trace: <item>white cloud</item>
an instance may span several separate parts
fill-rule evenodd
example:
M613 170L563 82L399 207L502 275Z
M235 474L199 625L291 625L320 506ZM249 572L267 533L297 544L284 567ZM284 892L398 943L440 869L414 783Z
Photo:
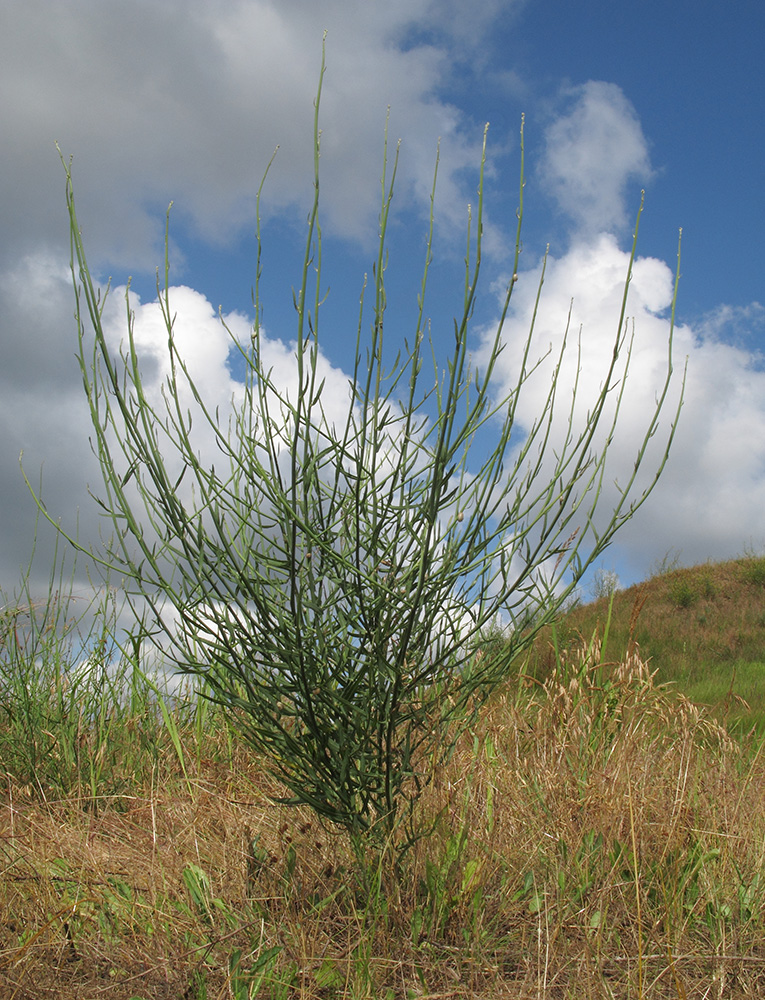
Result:
M590 81L571 90L565 95L572 103L570 109L555 119L546 129L546 150L540 173L547 188L556 199L561 210L572 219L578 230L592 233L620 229L627 221L625 194L628 182L635 180L644 185L651 175L648 146L635 110L620 88L614 84L600 81Z
M0 478L5 527L0 536L0 562L4 579L13 585L31 547L35 511L18 468L19 451L25 449L25 467L35 483L44 464L44 497L52 512L73 518L80 509L83 533L96 527L86 484L98 485L98 472L88 446L89 421L76 361L63 171L53 141L58 140L66 156L73 155L78 210L94 275L104 275L107 264L119 273L152 272L161 255L165 207L174 198L176 229L184 221L201 237L229 244L254 227L254 196L274 147L281 147L263 199L266 214L285 211L301 226L311 197L313 105L320 70L322 34L327 29L327 66L322 103L322 199L324 232L353 237L376 232L383 134L387 108L391 104L390 143L405 142L397 185L399 211L426 213L438 136L442 137L439 197L462 217L460 169L477 167L481 132L438 93L454 67L449 51L469 60L495 11L518 7L521 1L480 0L466 17L454 0L392 0L384 5L305 0L136 0L127 16L124 5L106 0L41 1L5 5L0 36L0 167L0 336L2 340ZM212 308L198 292L178 291L179 320L209 337L199 375L213 399L231 394L230 374L211 353L223 350ZM289 349L271 342L278 378L288 378ZM151 307L136 300L141 335L149 336ZM124 306L115 288L109 313L117 327L124 322ZM183 251L173 246L174 280L182 271Z
M42 498L50 501L53 513L67 513L74 528L78 507L89 502L84 485L96 470L88 449L87 410L76 363L71 278L65 264L54 254L44 249L36 255L27 255L0 279L0 330L2 334L3 363L0 367L0 496L4 524L0 534L0 588L13 588L19 581L20 567L30 560L34 538L35 505L23 480L19 465L19 455L24 450L24 465L33 487L39 488L42 475ZM51 533L41 525L39 570L45 578L49 574Z
M748 543L765 544L765 373L758 357L715 336L701 335L694 338L690 350L686 398L672 460L658 488L651 513L625 534L624 542L636 548L640 544L639 529L649 527L652 543L660 553L679 548L684 564L739 554Z
M206 238L227 241L254 226L254 196L275 147L281 147L263 199L266 213L297 205L300 220L311 198L313 105L319 76L323 30L327 29L327 69L322 100L324 225L337 234L354 237L375 232L386 108L391 105L390 142L403 138L399 207L427 209L438 137L442 137L441 203L464 205L457 176L462 167L478 167L481 131L438 94L452 67L448 46L459 46L461 58L468 58L498 0L478 3L472 33L455 39L458 22L449 16L454 0L408 0L384 5L272 0L166 0L162 4L137 0L127 18L121 4L79 0L66 4L45 0L33 5L13 4L5 10L0 46L0 126L5 139L0 189L6 244L26 250L52 235L59 246L67 239L62 196L63 175L54 146L58 139L66 156L73 155L81 221L88 235L94 265L107 258L113 265L154 268L165 207L174 198L178 217L187 219ZM435 23L444 26L437 47L421 29Z
M753 302L745 306L733 306L726 304L721 304L700 319L698 324L701 335L712 340L723 339L729 343L733 343L745 349L751 344L753 337L765 330L765 308L760 302ZM764 356L762 354L752 353L752 364L762 364Z
M765 374L757 355L726 342L731 332L723 323L731 314L718 314L714 330L678 325L674 337L675 387L650 450L649 471L655 466L675 412L683 366L688 359L687 384L677 433L667 468L650 500L618 536L614 549L625 568L624 576L631 580L645 574L658 554L680 548L687 563L739 553L750 537L765 540ZM535 359L551 345L552 355L527 383L517 415L526 428L539 414L550 385L552 359L560 349L570 307L572 316L569 352L560 377L560 410L551 442L560 444L565 433L567 409L577 372L576 339L581 326L581 366L578 390L579 420L593 403L605 377L617 329L629 254L619 248L615 237L602 235L591 240L575 241L565 256L549 259L535 333ZM635 335L629 378L612 447L610 473L603 493L604 512L615 501L614 478L623 484L629 476L666 371L673 274L665 262L642 257L635 263L627 310ZM518 373L524 332L529 330L540 271L534 267L520 276L513 298L499 374L507 389ZM755 302L745 315L759 317L760 307Z
M458 0L392 0L384 5L333 0L136 0L129 12L113 0L42 0L5 5L0 43L0 126L5 140L0 157L0 334L3 352L0 370L0 491L4 520L0 541L0 572L15 583L17 568L28 557L35 510L17 467L21 448L33 483L42 464L49 510L73 521L79 508L82 534L97 535L98 519L85 485L98 486L98 469L88 447L89 420L76 363L63 172L52 142L73 155L79 212L96 275L109 262L119 272L152 270L160 256L165 206L174 198L176 217L205 239L228 243L253 226L255 192L275 145L281 148L265 193L264 210L302 223L311 196L313 108L324 28L329 30L322 114L322 197L325 231L352 238L376 231L383 124L391 104L390 137L404 139L396 205L402 217L427 211L437 139L441 136L440 211L446 221L464 218L464 170L476 170L482 127L442 97L460 64L481 61L481 41L497 16L519 9L522 0L481 0L469 8ZM761 304L722 307L676 333L676 357L690 359L686 400L671 461L651 502L623 532L620 546L637 572L669 548L682 549L684 561L734 553L750 538L765 538L765 372L749 338L764 322ZM566 109L548 126L541 176L574 230L571 249L550 261L538 325L538 344L558 343L573 295L573 332L583 325L582 399L596 390L607 368L628 258L613 235L629 219L624 206L630 183L651 179L650 150L634 108L615 84L592 81L565 92ZM639 259L629 297L636 333L632 375L614 453L616 468L627 471L664 367L672 275L663 261ZM187 286L173 291L179 337L206 395L224 404L238 388L226 363L227 343L212 305L200 291ZM135 299L138 332L152 380L162 373L162 333L153 304ZM535 290L533 275L524 275L513 299L513 326L526 327ZM273 328L268 346L280 385L292 379L291 351ZM113 338L124 334L124 305L116 288L107 314ZM345 375L326 364L332 403L343 398ZM541 381L531 384L523 420L531 422L542 391ZM502 361L508 380L518 353L511 343ZM229 316L234 329L245 330L248 319Z
M622 530L617 547L626 583L648 571L657 554L680 549L686 563L735 554L750 540L765 540L765 375L757 355L725 341L724 313L717 315L713 330L680 325L674 334L677 381L686 355L689 359L685 401L670 462L648 505ZM51 513L73 529L78 508L80 537L96 539L101 521L85 484L99 492L100 474L86 444L91 431L73 351L71 314L71 289L69 276L46 255L21 261L12 278L19 301L42 302L28 340L10 342L0 412L4 433L0 458L6 475L2 500L6 520L1 557L11 576L30 553L33 506L17 470L18 452L25 449L25 467L36 486L38 468L44 463L44 498ZM562 374L560 398L564 411L573 386L576 337L581 326L580 406L590 405L605 376L616 331L628 258L613 236L575 244L566 255L549 260L536 329L537 352L559 348L573 294L571 350ZM613 447L611 474L623 482L629 473L666 367L669 305L673 278L666 263L643 257L636 262L627 313L634 318L635 336L631 374ZM241 387L228 365L229 340L211 303L195 289L171 288L171 304L179 346L207 401L223 411ZM156 400L166 365L166 334L157 305L134 297L136 336L145 367L148 390ZM528 329L536 291L537 269L530 269L517 283L498 375L507 387L518 371L521 334ZM347 404L347 375L320 359L330 420L341 418ZM288 389L295 379L292 347L273 337L264 342L276 384ZM527 427L538 414L549 385L549 364L530 379L517 414ZM122 289L114 289L105 316L112 346L125 338L125 312ZM249 319L235 314L225 317L237 337L248 337ZM675 406L671 402L655 444L655 460ZM30 354L43 344L37 373ZM212 454L212 442L200 437L200 447ZM607 483L604 501L614 500L613 488ZM554 429L559 441L564 428L558 423Z

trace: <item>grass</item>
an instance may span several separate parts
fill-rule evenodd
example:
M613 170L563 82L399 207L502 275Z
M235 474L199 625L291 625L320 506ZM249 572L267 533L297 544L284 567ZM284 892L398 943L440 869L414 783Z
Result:
M765 558L751 556L730 561L682 569L672 566L640 584L614 594L612 605L607 595L586 606L573 609L558 627L559 640L563 645L604 626L610 612L609 640L603 656L616 659L630 643L636 643L644 657L657 672L657 683L672 684L694 701L708 705L714 716L738 732L753 730L765 735L765 686L761 681L765 667ZM531 670L544 674L550 664L549 635L537 649Z
M765 753L755 736L729 733L725 711L708 712L680 691L684 669L691 684L730 670L732 659L715 658L692 624L705 608L709 635L718 635L723 608L736 614L722 631L743 659L756 648L756 589L750 560L671 573L614 596L607 646L599 641L608 615L601 604L575 610L560 627L557 656L529 664L529 673L495 697L418 803L419 818L433 830L403 855L365 853L343 833L321 824L310 812L273 803L279 790L217 712L191 693L175 698L144 676L128 649L115 676L96 614L96 630L79 637L67 616L46 617L15 606L2 617L3 713L0 728L3 791L0 815L0 997L136 1000L415 998L758 998L765 988ZM700 595L689 608L671 602L678 579ZM26 662L34 690L33 705L12 675ZM14 743L24 732L36 742L34 765ZM661 686L661 652L676 683ZM692 655L705 656L704 672L689 669ZM646 648L654 635L655 659L646 664ZM737 673L736 686L757 679Z

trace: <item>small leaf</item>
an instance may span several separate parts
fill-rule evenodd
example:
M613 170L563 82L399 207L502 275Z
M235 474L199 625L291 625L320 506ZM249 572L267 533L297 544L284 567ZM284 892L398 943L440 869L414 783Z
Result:
M335 962L329 959L325 958L315 975L316 985L321 989L336 989L342 987L344 983L344 977L338 968Z
M531 898L528 907L530 913L534 914L540 912L544 906L544 896L537 892L535 892Z

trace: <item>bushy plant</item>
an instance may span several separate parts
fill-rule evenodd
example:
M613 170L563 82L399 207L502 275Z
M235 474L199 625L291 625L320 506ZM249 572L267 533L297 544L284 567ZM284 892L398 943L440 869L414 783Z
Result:
M130 309L126 346L118 357L108 346L102 320L105 299L91 277L75 209L70 168L66 164L81 365L106 492L99 501L114 525L114 539L100 558L123 575L143 624L178 669L203 679L208 695L225 707L288 790L285 800L304 804L358 836L374 828L387 837L486 697L507 677L509 665L570 596L577 583L650 492L665 462L675 422L646 489L635 487L667 397L672 369L670 336L668 368L629 479L605 519L599 512L608 448L619 412L629 354L625 309L635 245L603 383L580 427L572 398L561 413L556 388L565 355L558 357L549 393L534 425L522 432L515 424L519 400L535 367L531 327L514 387L495 399L492 380L505 336L505 322L518 273L523 207L523 149L515 252L502 312L483 371L470 368L469 334L481 267L485 141L475 218L469 221L464 290L445 363L426 334L425 297L433 243L432 209L422 284L409 339L391 366L384 362L386 235L398 159L384 159L378 250L360 316L344 423L328 421L319 371L322 241L319 219L319 87L314 121L315 191L295 305L297 388L291 396L280 386L264 360L259 260L251 341L231 343L247 374L230 423L199 393L177 348L166 253L163 289L158 280L158 299L167 329L170 371L159 408L146 397ZM191 422L212 432L220 454L215 468L199 457ZM481 636L499 623L506 639L481 648ZM553 425L567 427L562 448L549 448ZM194 491L181 494L173 469L174 459ZM363 334L369 296L372 300L369 342ZM484 453L476 442L481 433L493 440ZM193 397L193 415L181 400Z
M682 609L690 608L698 599L698 593L689 580L683 576L673 581L669 588L669 596L672 603L675 607Z
M619 589L620 583L618 574L613 570L607 570L604 568L599 568L594 572L590 588L593 597L597 600L604 598L611 598Z
M765 586L765 557L751 558L746 564L744 568L744 575L747 581L753 585L762 587Z

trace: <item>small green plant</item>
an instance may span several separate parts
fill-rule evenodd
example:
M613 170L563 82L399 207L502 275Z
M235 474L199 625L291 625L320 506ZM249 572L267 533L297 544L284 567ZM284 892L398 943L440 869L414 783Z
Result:
M565 840L561 838L559 842L561 861L557 877L559 905L567 907L574 913L581 913L589 898L595 884L596 873L601 863L600 856L604 843L602 834L589 829L583 834L581 844L572 855ZM599 910L594 910L590 917L588 923L593 930L600 926L602 914Z
M608 448L620 412L630 351L626 307L637 229L610 358L581 424L573 397L562 414L556 389L566 350L558 357L547 398L531 428L516 425L518 402L536 366L531 325L516 383L505 396L494 396L492 379L506 334L504 326L518 272L524 185L522 161L517 236L502 314L482 371L470 367L470 322L476 305L482 252L485 139L475 217L469 216L464 290L445 359L426 335L425 296L433 248L432 207L423 277L410 335L391 364L384 349L388 222L398 161L384 157L378 251L372 268L370 341L363 334L367 295L364 291L345 417L338 425L326 419L319 364L322 242L319 220L319 85L314 129L315 193L297 293L296 386L289 394L276 381L264 357L259 259L255 290L255 323L249 343L231 342L247 374L229 420L200 395L176 346L167 254L158 301L167 328L169 372L159 409L147 398L129 305L127 345L118 358L108 345L101 321L105 299L91 278L75 210L70 167L66 167L81 364L105 486L101 507L114 524L114 541L99 558L124 577L145 627L175 666L202 679L207 696L221 704L287 789L284 801L305 804L358 838L375 830L381 844L389 839L489 694L507 678L509 665L555 615L621 527L649 495L666 459L675 424L671 424L653 476L645 477L644 461L665 403L672 373L671 332L667 370L632 469L605 517L600 511ZM220 454L214 467L202 462L192 429L201 423L212 432ZM499 619L506 641L481 647L481 638ZM562 446L548 447L554 425L567 427Z
M765 587L765 557L761 557L751 559L745 564L744 573L745 578L750 584L761 587Z
M196 911L208 926L213 927L219 915L229 926L236 926L236 917L231 913L223 899L212 894L210 879L206 872L198 865L190 864L183 870L183 881Z
M592 596L595 600L604 599L609 599L618 591L620 584L618 574L613 570L607 570L601 567L596 570L593 576L590 588Z
M672 604L679 609L687 609L694 605L698 599L698 592L692 585L686 577L680 577L672 582L669 588L669 597Z
M652 565L649 573L649 577L662 576L672 572L678 568L680 564L682 554L680 550L671 548L663 556L656 559Z
M282 975L275 972L276 961L283 949L278 945L260 950L254 956L244 957L241 949L235 949L231 954L229 961L229 982L234 1000L254 1000L262 995L261 990L264 985L269 987L268 996L277 999L290 997L292 974Z

